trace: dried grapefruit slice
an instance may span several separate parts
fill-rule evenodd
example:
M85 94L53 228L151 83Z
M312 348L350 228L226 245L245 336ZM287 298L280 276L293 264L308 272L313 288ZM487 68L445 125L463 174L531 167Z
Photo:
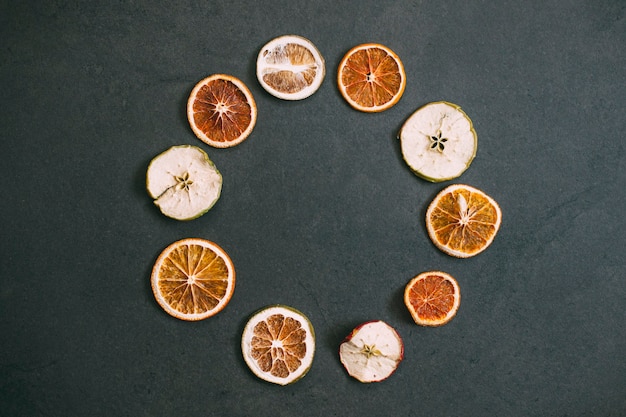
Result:
M474 256L483 251L491 244L500 227L502 215L501 210L497 202L480 190L463 184L454 184L443 189L433 200L427 209L426 218L426 225L429 236L435 245L444 252L452 256L463 258Z
M341 344L339 352L341 362L350 376L364 383L379 382L388 378L397 368L403 359L404 353L403 341L395 329L383 321L370 321L357 326L346 338Z
M189 145L181 145L172 147L155 157L150 163L147 170L146 181L147 191L164 215L179 220L189 220L197 218L207 212L216 203L220 196L222 187L222 176L208 156L202 149Z
M282 305L272 305L264 308L255 313L249 320L244 329L241 343L244 360L254 374L263 380L280 385L285 385L293 383L303 377L311 367L315 351L315 337L312 324L304 314L294 308Z
M171 243L158 257L153 267L151 278L151 284L154 295L160 306L169 314L182 320L191 321L201 320L213 316L222 310L228 303L233 295L235 284L235 271L233 263L227 253L215 243L204 239L196 238L188 238Z
M425 326L440 326L446 324L456 315L460 302L460 289L456 280L447 273L439 271L422 272L411 280L405 288L404 299L405 304L415 322L420 325Z
M187 106L187 114L190 125L193 131L199 139L211 146L219 148L232 147L244 141L250 134L255 126L257 115L256 103L250 91L242 81L230 75L222 74L214 74L198 82L190 94Z
M320 52L310 40L296 35L285 35L273 39L260 49L257 60L257 78L262 87L273 96L287 100L300 100L308 97L317 91L323 82L325 75L325 65L324 60Z
M453 179L458 177L469 167L475 156L477 148L477 135L470 119L457 105L443 101L427 104L416 111L406 120L399 133L403 158L415 174L431 182L439 182Z
M406 84L406 76L403 64L399 57L390 49L383 45L375 43L369 43L356 46L346 53L338 67L338 88L344 98L353 108L365 112L380 112L388 109L399 101L404 91Z

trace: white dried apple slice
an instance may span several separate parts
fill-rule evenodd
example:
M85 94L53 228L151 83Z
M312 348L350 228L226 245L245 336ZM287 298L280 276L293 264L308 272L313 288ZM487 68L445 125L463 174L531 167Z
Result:
M179 220L189 220L197 218L208 211L220 197L222 185L222 176L208 156L202 149L189 145L181 145L172 147L155 157L148 166L146 183L148 192L164 215Z
M471 120L461 109L458 105L443 101L427 104L416 111L406 120L399 133L403 158L414 173L423 179L433 182L440 182L449 180L459 177L470 165L476 154L477 146L477 135Z
M404 352L403 341L395 329L382 321L370 321L357 326L346 338L341 344L339 353L341 362L347 371L349 375L363 383L378 382L385 380L396 370L403 358Z

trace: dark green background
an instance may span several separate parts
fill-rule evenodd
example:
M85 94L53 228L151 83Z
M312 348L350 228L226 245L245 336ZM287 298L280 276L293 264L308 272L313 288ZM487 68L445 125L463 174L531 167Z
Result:
M626 3L622 0L494 0L275 2L217 1L0 1L0 120L2 147L0 302L0 408L6 416L384 416L618 416L626 414L626 272L625 247ZM499 201L504 215L501 229L490 249L471 259L454 259L438 251L428 239L423 218L428 203L446 184L430 184L413 175L402 160L396 135L404 120L421 105L438 99L458 103L472 119L479 137L477 158L458 181L480 188ZM213 239L231 255L239 278L232 301L219 315L196 324L179 321L162 312L148 285L152 263L165 246L186 236ZM240 333L251 312L273 303L289 304L309 316L317 332L317 351L311 372L294 386L280 387L258 380L241 360ZM194 144L206 150L224 177L222 197L209 213L189 223L163 217L145 192L145 170L152 157L176 144ZM245 81L258 101L258 123L249 139L233 149L212 149L195 138L185 118L186 99L196 82L212 73L229 73ZM335 85L336 67L347 49L364 42L379 42L393 49L404 62L409 83L399 104L380 114L364 114L348 107ZM312 39L326 59L327 77L316 94L300 102L281 101L263 91L255 77L256 53L272 37L293 33ZM405 358L395 375L380 384L362 385L348 376L338 360L338 345L355 325L380 318L396 328L405 341ZM458 279L463 296L457 318L440 329L415 326L402 302L403 287L414 275L432 268L447 271Z

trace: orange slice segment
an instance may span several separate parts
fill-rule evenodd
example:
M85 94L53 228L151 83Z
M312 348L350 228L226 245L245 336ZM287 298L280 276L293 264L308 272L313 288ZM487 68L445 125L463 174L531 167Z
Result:
M293 383L303 377L311 367L315 350L315 337L312 325L306 316L294 308L282 305L275 305L264 308L253 315L249 320L244 329L241 343L244 360L255 375L266 381L280 385L285 385Z
M455 184L449 186L440 192L430 204L426 214L426 225L429 236L435 245L444 252L452 256L463 258L474 256L485 250L492 242L500 227L502 215L501 210L497 202L480 190L467 185Z
M262 87L273 96L287 100L299 100L309 97L319 89L325 76L325 64L322 55L312 42L305 38L295 35L286 35L273 39L261 48L257 60L257 78Z
M410 281L405 288L404 299L405 304L415 322L420 325L425 326L440 326L446 324L456 315L460 302L460 289L456 280L447 273L439 271L423 272Z
M399 57L388 47L374 43L369 43L356 46L346 53L338 67L338 88L344 98L353 108L365 112L380 112L388 109L399 101L404 91L406 84L406 76L403 64Z
M257 115L256 103L250 91L242 81L233 76L222 74L214 74L198 82L190 94L187 106L187 114L190 125L193 131L199 139L211 146L219 148L225 148L234 146L244 141L250 134L255 126Z
M216 244L207 240L196 238L187 238L173 243L163 250L154 264L151 277L152 290L159 305L169 314L182 320L193 321L205 319L218 313L227 305L233 295L235 284L235 271L233 263L225 251Z

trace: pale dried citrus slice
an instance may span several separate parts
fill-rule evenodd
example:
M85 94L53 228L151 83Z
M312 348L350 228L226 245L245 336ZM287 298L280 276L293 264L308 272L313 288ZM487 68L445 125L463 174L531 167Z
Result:
M325 65L324 60L320 52L310 40L296 35L285 35L273 39L261 48L257 60L257 78L262 87L273 96L287 100L300 100L308 97L318 90L325 77Z
M155 157L150 163L147 170L146 181L147 191L164 215L179 220L190 220L198 217L207 212L216 203L220 196L222 187L222 176L208 156L202 149L189 145L181 145L172 147Z
M457 105L443 101L427 104L416 111L406 120L399 133L403 158L415 174L431 182L441 182L459 177L470 165L475 156L477 148L477 136L471 120Z
M263 380L280 385L290 384L302 378L309 370L313 361L315 350L315 336L312 324L304 314L294 308L282 305L274 305L263 308L251 316L244 329L241 343L244 360L254 374Z
M473 256L485 250L492 242L500 227L502 215L500 207L495 200L476 188L461 184L454 184L443 189L433 200L427 209L426 218L426 225L429 236L435 245L444 252L455 257L465 258Z
M198 82L189 96L187 107L187 114L190 125L193 131L199 139L211 146L219 148L232 147L244 141L250 134L255 126L257 115L256 103L250 91L242 81L230 75L222 74L214 74Z
M411 280L405 287L404 300L406 306L415 322L420 325L425 326L440 326L446 324L456 315L460 302L460 289L456 280L450 275L444 272L438 271L422 272Z
M174 242L164 249L157 259L153 267L151 278L151 284L154 295L160 306L169 314L182 320L193 321L205 319L218 313L227 305L233 295L235 284L235 271L234 266L229 256L223 249L213 242L198 238L188 238Z
M406 76L403 64L399 57L390 49L383 45L375 43L368 43L355 46L345 54L338 67L338 88L344 98L353 108L365 112L380 112L388 109L399 101L404 91L406 84Z
M350 376L364 383L379 382L388 378L398 367L404 356L404 347L402 339L394 328L382 321L370 321L357 326L346 338L341 344L339 352L341 362Z

